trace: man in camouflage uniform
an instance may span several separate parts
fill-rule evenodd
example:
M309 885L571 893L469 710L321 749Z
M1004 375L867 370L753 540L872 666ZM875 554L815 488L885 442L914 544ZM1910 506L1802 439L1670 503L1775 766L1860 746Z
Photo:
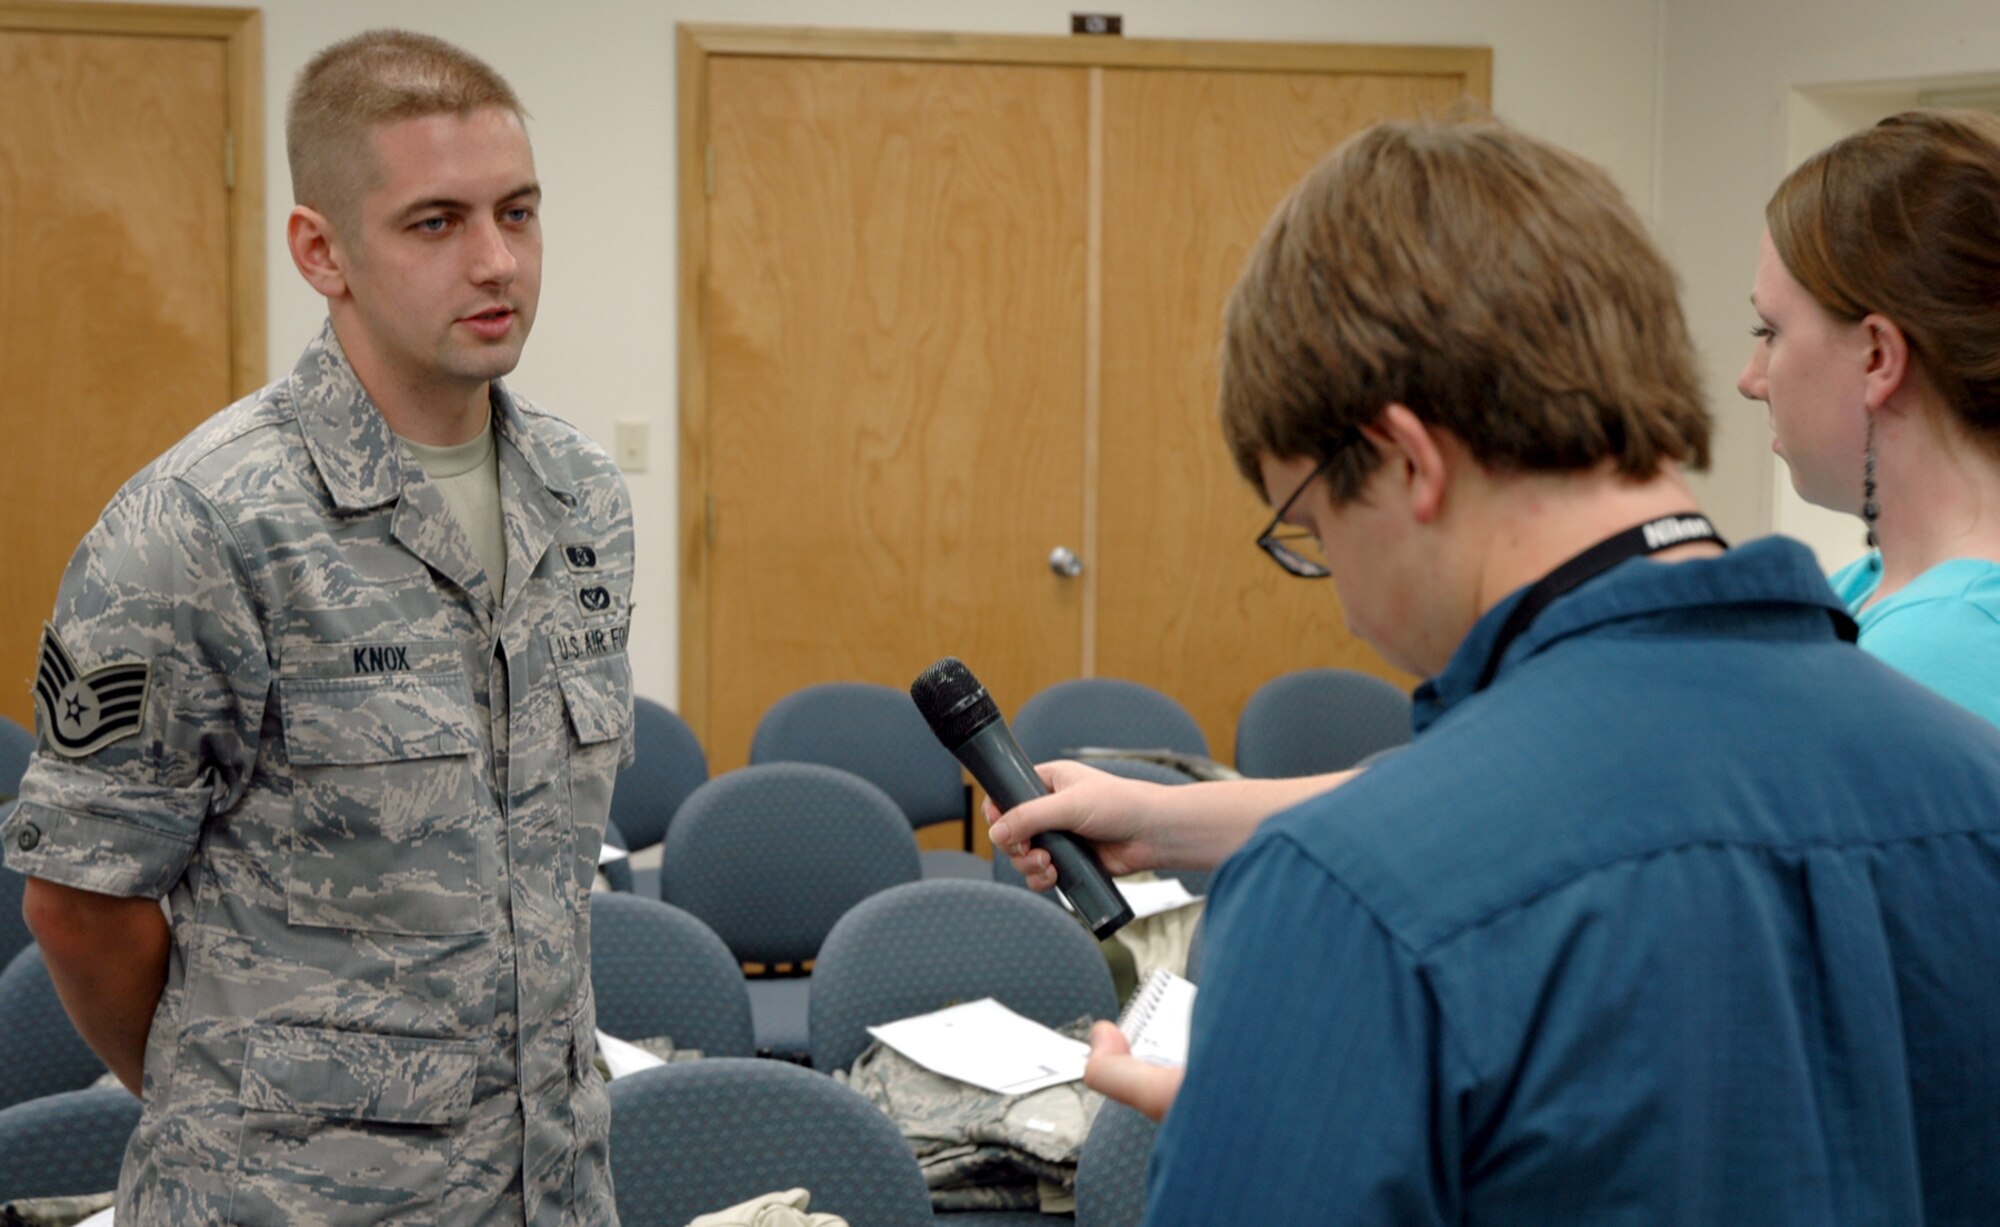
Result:
M287 232L298 269L328 299L330 322L287 376L213 418L119 490L71 563L45 636L36 684L41 745L2 837L10 865L32 876L26 910L78 1030L146 1105L119 1180L118 1218L127 1223L613 1223L605 1097L594 1054L587 901L616 769L630 753L629 605L633 541L627 493L612 463L579 432L503 388L533 321L540 276L539 190L518 101L491 69L436 39L380 31L328 48L300 76L287 129L296 197Z

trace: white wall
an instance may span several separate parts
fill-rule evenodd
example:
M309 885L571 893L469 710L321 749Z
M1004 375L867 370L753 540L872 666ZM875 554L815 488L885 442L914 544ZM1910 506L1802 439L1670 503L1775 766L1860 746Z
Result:
M1026 0L1010 4L858 0L837 4L795 0L569 0L493 0L475 7L429 0L269 0L264 5L271 364L282 371L323 319L321 304L295 275L281 239L290 194L282 143L284 99L292 78L313 52L331 41L376 25L398 25L444 36L488 60L510 79L528 108L545 200L545 289L536 331L513 383L608 443L617 419L651 421L651 469L630 479L638 519L640 572L632 652L641 692L672 702L677 696L676 286L674 28L681 21L1066 35L1073 4ZM1227 7L1208 0L1127 0L1104 8L1123 12L1127 37L1490 45L1495 53L1494 106L1504 117L1603 162L1644 212L1654 199L1661 0L1247 0Z
M1807 540L1830 567L1862 552L1859 521L1807 506L1791 491L1781 463L1772 454L1764 408L1740 399L1733 384L1750 351L1748 297L1765 203L1787 169L1838 135L1916 101L1918 87L2000 75L2000 6L1989 0L1913 0L1891 8L1871 0L1670 0L1666 22L1663 124L1656 223L1684 281L1685 299L1719 424L1717 456L1704 498L1728 536L1746 537L1776 528Z

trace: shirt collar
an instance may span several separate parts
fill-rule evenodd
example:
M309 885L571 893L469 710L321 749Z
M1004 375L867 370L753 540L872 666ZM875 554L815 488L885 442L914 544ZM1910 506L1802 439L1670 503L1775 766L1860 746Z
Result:
M329 320L301 355L289 378L290 395L297 412L308 450L336 506L347 512L380 507L401 497L406 480L405 463L414 471L419 468L387 423L354 372ZM502 382L496 378L490 385L495 439L513 444L541 484L567 504L574 496L572 488L551 478L559 470L537 433L528 428L523 412Z
M1509 646L1491 685L1503 685L1508 673L1555 642L1611 622L1702 607L1755 604L1792 606L1829 613L1825 631L1831 638L1847 615L1807 547L1785 537L1765 537L1717 556L1668 564L1633 558L1554 602ZM1453 707L1477 694L1477 683L1508 614L1528 590L1525 584L1483 614L1459 645L1443 673L1419 686L1413 697L1415 730L1420 733Z

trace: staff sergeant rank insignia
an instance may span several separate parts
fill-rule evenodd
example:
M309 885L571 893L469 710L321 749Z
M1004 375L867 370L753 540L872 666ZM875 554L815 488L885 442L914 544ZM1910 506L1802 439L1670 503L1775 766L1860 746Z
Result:
M75 664L53 627L45 624L34 693L47 746L53 753L66 758L80 758L139 731L152 663L148 662L112 664L80 677Z

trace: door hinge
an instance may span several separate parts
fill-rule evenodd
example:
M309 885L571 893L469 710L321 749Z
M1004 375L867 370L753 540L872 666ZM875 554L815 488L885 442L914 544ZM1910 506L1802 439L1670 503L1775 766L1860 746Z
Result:
M227 190L233 191L236 185L236 178L235 155L233 133L225 132L224 139L224 161L225 185Z
M705 196L713 197L715 188L715 155L713 145L705 146Z

